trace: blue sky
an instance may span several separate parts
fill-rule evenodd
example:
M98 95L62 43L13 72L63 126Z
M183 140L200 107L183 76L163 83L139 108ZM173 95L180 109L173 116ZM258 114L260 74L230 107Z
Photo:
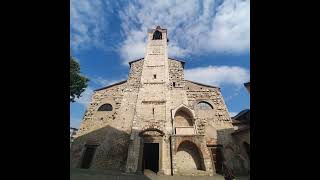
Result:
M169 40L169 57L180 59L186 61L185 70L185 79L191 80L221 87L222 94L230 114L234 115L240 111L250 107L250 96L242 84L250 80L250 1L246 0L171 0L163 0L159 1L147 0L116 1L108 0L70 0L70 8L70 41L72 53L80 64L82 74L90 78L89 86L78 101L70 104L70 126L78 128L91 97L93 90L127 79L129 69L128 62L143 57L146 44L147 29L154 28L158 25L168 30Z

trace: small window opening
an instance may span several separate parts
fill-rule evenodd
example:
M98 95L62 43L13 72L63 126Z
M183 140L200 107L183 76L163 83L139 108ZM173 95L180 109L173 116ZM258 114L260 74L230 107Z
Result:
M105 104L101 105L98 109L98 111L112 111L113 110L112 105L107 103L108 104Z
M173 87L175 87L175 82L173 82Z
M153 35L153 40L161 40L162 38L162 33L160 31L156 30Z
M153 78L156 79L156 74L155 75L154 73Z

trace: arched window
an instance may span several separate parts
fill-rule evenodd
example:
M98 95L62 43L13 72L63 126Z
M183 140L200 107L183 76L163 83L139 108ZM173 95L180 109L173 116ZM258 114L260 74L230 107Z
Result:
M198 103L197 106L198 109L207 110L213 109L212 105L206 102L202 101Z
M105 104L101 105L98 109L98 111L112 111L113 110L112 105L107 103L108 104Z
M161 40L162 38L162 33L160 31L156 30L153 35L153 40Z

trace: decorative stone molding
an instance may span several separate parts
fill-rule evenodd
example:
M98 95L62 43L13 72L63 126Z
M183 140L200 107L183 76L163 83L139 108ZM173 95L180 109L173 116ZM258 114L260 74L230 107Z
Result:
M195 117L195 113L194 110L190 109L190 108L183 104L180 104L179 106L174 109L171 110L171 117L173 121L175 116L175 115L177 111L182 110L183 110L188 113L189 113L190 117L191 116L194 120L196 116Z

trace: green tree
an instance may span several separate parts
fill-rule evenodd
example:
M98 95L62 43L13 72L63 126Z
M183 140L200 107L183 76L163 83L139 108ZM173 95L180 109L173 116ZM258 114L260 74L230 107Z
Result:
M78 62L74 60L74 59L71 55L70 57L70 102L75 102L75 98L79 98L82 92L84 92L86 87L87 87L89 79L84 76L83 77L80 73L80 66Z

